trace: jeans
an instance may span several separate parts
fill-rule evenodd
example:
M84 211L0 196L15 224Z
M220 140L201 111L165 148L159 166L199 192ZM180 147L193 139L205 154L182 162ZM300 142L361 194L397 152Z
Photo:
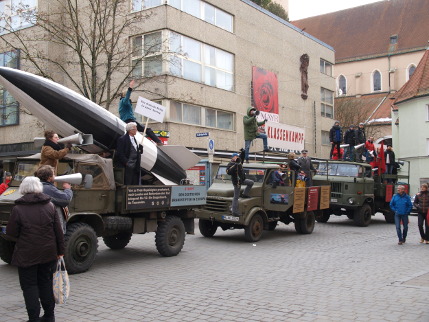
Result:
M408 226L408 214L402 215L395 213L395 218L394 216L395 221L396 229L398 237L398 240L404 242L407 236ZM401 232L401 221L402 219L403 228L403 232Z
M355 150L353 145L348 145L350 146L346 147L346 150L345 150L343 159L345 160L354 161L355 153L354 155L354 150Z
M234 195L232 203L232 214L237 216L240 215L239 212L238 201L240 194L241 189L241 185L234 185ZM249 179L245 179L242 183L246 185L246 187L243 193L244 196L249 196L250 189L251 189L254 183L253 181Z
M426 214L424 214L418 213L418 226L421 238L425 240L429 240L429 227L426 218ZM424 225L424 229L423 227Z
M18 271L20 284L22 290L29 319L29 321L38 321L40 313L40 304L42 305L44 312L44 316L47 318L54 318L54 312L55 304L53 292L53 274L57 260L42 264L33 265L29 267L18 267Z
M263 133L259 133L256 137L262 139L263 141L264 150L268 150L267 134ZM249 159L249 151L251 143L254 140L245 140L245 160L248 161Z

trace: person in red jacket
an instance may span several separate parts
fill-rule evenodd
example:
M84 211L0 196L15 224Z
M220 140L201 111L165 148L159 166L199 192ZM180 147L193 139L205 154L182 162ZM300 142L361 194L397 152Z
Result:
M375 160L377 156L376 150L373 141L374 143L374 137L370 137L365 143L366 157L366 162L370 164L371 164L372 167L374 167Z
M5 172L4 178L4 182L1 184L0 185L0 195L4 193L9 187L9 183L11 182L12 178L12 176L10 172Z

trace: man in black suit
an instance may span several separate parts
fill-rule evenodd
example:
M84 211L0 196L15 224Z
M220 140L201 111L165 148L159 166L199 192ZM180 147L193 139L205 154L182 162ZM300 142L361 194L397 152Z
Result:
M117 147L116 151L118 160L120 166L125 168L124 185L140 185L140 166L141 154L143 149L142 145L138 144L135 138L137 131L137 125L135 122L131 122L126 125L126 134L118 138L117 143Z

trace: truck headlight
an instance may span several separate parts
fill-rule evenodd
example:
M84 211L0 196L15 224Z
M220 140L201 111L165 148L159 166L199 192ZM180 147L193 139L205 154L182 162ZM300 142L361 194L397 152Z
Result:
M348 201L349 204L352 205L355 203L355 199L353 198L349 198Z

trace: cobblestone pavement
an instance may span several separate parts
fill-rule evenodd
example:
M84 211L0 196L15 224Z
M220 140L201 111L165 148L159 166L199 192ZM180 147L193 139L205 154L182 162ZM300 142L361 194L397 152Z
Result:
M255 244L244 242L244 230L218 231L213 239L203 238L196 227L196 234L187 236L184 248L177 257L165 258L158 255L154 243L154 234L134 235L129 245L122 251L111 251L99 240L99 252L92 268L86 273L71 276L71 295L68 304L56 306L56 321L341 321L429 321L429 245L419 244L417 217L410 217L410 230L406 245L397 245L395 225L385 223L383 215L377 214L368 228L355 227L345 216L331 218L327 224L317 224L312 235L297 235L293 227L280 224L274 232L265 232L261 240ZM0 321L26 321L26 314L21 291L19 287L16 268L0 263Z

